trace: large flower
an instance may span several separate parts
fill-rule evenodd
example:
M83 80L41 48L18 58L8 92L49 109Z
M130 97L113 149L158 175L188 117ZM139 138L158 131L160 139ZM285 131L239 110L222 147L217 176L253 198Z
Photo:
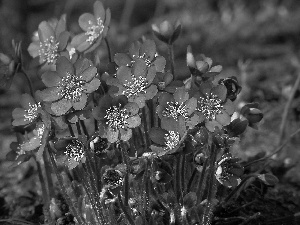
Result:
M61 51L62 51L66 48L70 35L66 30L66 15L62 15L59 21L55 19L48 22L44 21L39 24L38 31L38 38L31 43L28 48L29 54L33 57L39 57L39 62L54 65Z
M119 67L124 66L129 66L134 68L134 71L140 73L138 74L134 73L134 74L139 75L146 72L147 69L155 69L156 72L163 72L166 64L166 61L163 56L159 56L156 52L156 46L154 41L152 40L147 40L142 43L138 42L138 41L133 43L129 49L129 54L123 53L117 53L114 58L115 62Z
M98 89L100 84L100 80L94 77L97 75L97 71L96 67L92 66L91 62L85 58L77 60L74 65L65 57L61 56L57 61L57 71L49 71L45 72L42 76L42 81L48 87L42 91L38 91L37 94L43 101L51 103L51 109L54 114L59 116L65 114L73 107L74 110L80 110L84 108L87 102L88 94Z
M156 110L158 115L161 120L161 126L162 128L170 131L179 126L183 126L187 126L192 127L198 123L199 116L195 114L191 117L196 109L197 105L197 101L195 97L190 98L187 92L184 87L181 87L176 89L175 93L173 95L169 93L162 93L159 98L159 104ZM181 120L185 123L182 125L178 122Z
M141 108L145 107L145 101L153 98L157 93L157 89L156 85L152 84L152 82L156 74L155 69L149 69L147 73L143 72L136 68L132 69L126 66L121 66L117 71L117 78L110 77L106 80L107 84L118 87L118 91L115 95L117 96L122 95L126 96L129 102L134 102Z
M205 126L209 131L213 132L216 126L220 128L223 126L229 125L231 120L231 116L234 112L234 105L230 99L226 99L227 91L226 87L224 85L220 85L214 86L210 83L204 83L200 86L201 92L197 93L194 97L196 97L198 101L198 106L196 112L199 116L201 121L205 121Z
M71 41L71 45L75 47L79 52L85 52L83 51L89 52L93 50L100 45L102 38L106 36L111 17L110 9L105 10L101 1L96 1L94 4L94 14L89 13L85 13L79 17L79 25L84 32L75 36Z
M41 106L40 102L36 102L32 96L28 94L24 94L21 96L21 100L20 103L22 107L23 108L17 108L13 110L12 114L13 120L12 125L15 126L22 126L27 125L33 122L37 119L39 115L39 111L41 110Z
M140 125L141 119L138 114L139 108L137 104L132 102L127 103L126 97L121 96L114 98L108 95L104 95L100 100L98 106L93 111L94 118L100 121L99 127L100 131L99 132L103 138L107 138L110 143L116 142L120 140L127 141L132 137L132 132L131 128L134 128Z

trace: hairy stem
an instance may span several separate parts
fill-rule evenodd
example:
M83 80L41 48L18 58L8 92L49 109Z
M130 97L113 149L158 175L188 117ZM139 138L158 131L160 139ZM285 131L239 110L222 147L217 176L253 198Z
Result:
M169 48L168 47L169 51L169 58L171 65L171 73L173 74L174 78L174 80L176 80L175 75L174 62L175 64L174 59L174 51L173 44L171 44L168 46Z

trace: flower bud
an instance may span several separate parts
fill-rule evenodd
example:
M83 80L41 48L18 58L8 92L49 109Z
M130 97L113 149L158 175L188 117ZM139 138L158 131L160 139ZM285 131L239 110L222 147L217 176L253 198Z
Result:
M219 82L219 84L223 84L227 89L227 98L233 101L237 98L237 96L240 92L242 88L241 87L238 83L237 78L233 76L234 77L230 77L223 79L222 78Z
M164 42L169 45L172 45L178 38L181 32L181 25L179 21L178 20L175 24L171 24L168 20L164 21L158 25L154 24L152 25L152 29L154 34L160 41Z

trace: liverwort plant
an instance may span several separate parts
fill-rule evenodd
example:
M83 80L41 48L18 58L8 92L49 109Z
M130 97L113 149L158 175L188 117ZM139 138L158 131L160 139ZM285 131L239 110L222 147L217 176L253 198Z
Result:
M69 206L67 214L74 224L84 225L109 224L158 224L209 224L213 222L215 209L222 206L237 193L249 177L245 174L240 160L232 151L232 147L248 126L256 128L263 116L257 104L246 104L238 113L235 102L241 89L236 77L218 78L223 67L213 64L213 60L203 55L194 56L191 46L187 47L186 62L190 72L188 80L176 79L174 63L174 43L180 37L181 23L172 24L167 21L152 27L155 36L167 46L169 57L168 64L154 41L149 38L134 42L128 49L123 49L113 57L116 68L115 72L99 70L92 53L101 45L103 39L109 38L110 10L105 9L102 2L95 1L92 13L85 13L78 18L79 25L83 32L74 35L68 30L65 14L59 20L45 21L41 22L38 28L38 38L29 45L28 50L31 56L38 59L43 72L40 78L44 86L35 92L31 84L31 78L24 71L25 66L20 55L19 44L16 50L15 65L11 59L2 54L1 60L9 70L7 76L20 72L26 75L31 92L22 94L20 106L12 111L12 124L16 132L17 140L11 144L11 149L6 158L18 165L32 158L36 161L42 188L44 205L44 224L60 224L62 214L55 211L55 192L59 192Z

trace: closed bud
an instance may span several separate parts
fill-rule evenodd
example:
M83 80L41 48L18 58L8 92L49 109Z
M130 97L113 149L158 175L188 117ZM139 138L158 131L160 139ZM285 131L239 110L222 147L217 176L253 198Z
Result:
M238 83L236 77L228 77L230 78L221 79L219 82L219 84L223 84L227 89L227 98L233 101L237 98L237 96L240 92L242 88L241 87Z
M181 32L181 26L180 22L177 22L173 24L166 20L167 21L164 21L158 25L154 24L152 25L152 29L154 34L160 41L164 42L169 45L173 44L178 38Z

